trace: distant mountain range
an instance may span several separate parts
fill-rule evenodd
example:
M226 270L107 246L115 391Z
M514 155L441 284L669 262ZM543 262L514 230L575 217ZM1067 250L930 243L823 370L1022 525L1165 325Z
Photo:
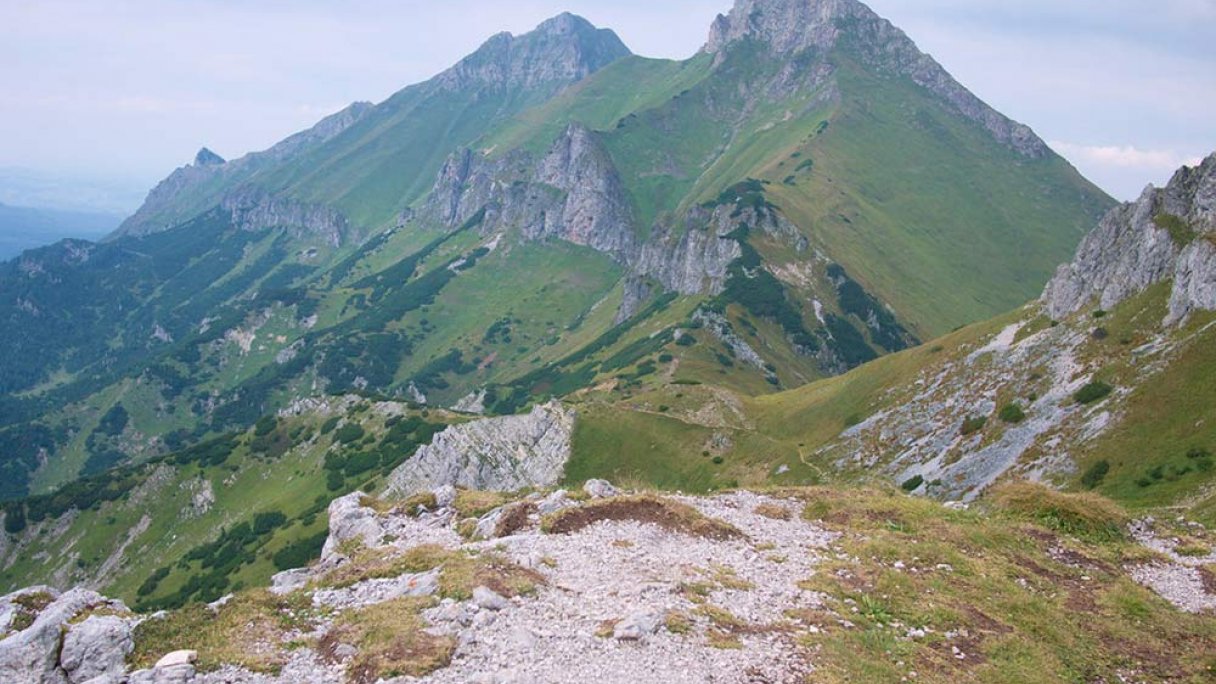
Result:
M0 204L0 261L11 259L26 250L51 244L65 238L96 240L113 231L125 217L121 214L100 213L18 207Z
M206 149L152 190L143 206L102 243L71 242L31 252L0 271L0 350L0 446L9 474L0 495L19 495L248 425L305 394L360 391L447 407L466 402L505 414L607 382L645 384L660 371L650 356L683 355L677 379L761 394L824 378L1030 300L1112 202L1032 132L984 104L891 24L855 0L748 0L713 25L705 48L683 62L633 56L616 35L571 14L558 15L525 35L498 34L451 68L378 104L357 103L264 151L228 161ZM131 418L122 435L101 436L97 421L120 408Z

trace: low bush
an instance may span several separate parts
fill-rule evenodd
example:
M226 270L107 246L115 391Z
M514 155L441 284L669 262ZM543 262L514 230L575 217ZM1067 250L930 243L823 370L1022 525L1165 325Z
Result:
M1100 485L1110 470L1110 465L1108 461L1104 459L1094 463L1085 471L1080 480L1081 484L1087 489L1093 490Z
M999 411L999 417L1003 422L1011 424L1017 424L1023 422L1027 416L1019 403L1015 402L1006 405Z
M1086 385L1076 392L1073 397L1076 402L1081 405L1087 405L1095 403L1105 398L1111 394L1113 390L1113 386L1101 381L1095 381Z
M961 427L961 435L968 436L978 432L984 428L987 423L987 417L983 416L973 416L965 419Z

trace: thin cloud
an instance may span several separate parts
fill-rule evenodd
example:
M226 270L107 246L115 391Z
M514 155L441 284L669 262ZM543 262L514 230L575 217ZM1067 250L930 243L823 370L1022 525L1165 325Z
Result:
M1051 141L1050 146L1062 155L1075 161L1102 165L1122 169L1134 169L1148 171L1171 171L1183 165L1197 165L1201 159L1197 157L1181 154L1172 150L1141 149L1133 145L1087 145L1058 141Z

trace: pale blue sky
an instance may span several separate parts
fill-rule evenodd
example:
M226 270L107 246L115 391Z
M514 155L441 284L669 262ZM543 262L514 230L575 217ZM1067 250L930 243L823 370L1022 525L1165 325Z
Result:
M101 179L144 189L207 145L228 158L265 147L355 100L379 100L450 65L499 30L522 32L565 9L617 31L635 53L683 59L701 47L713 16L730 8L731 0L511 0L389 1L231 0L7 0L0 4L0 126L0 167L22 167L54 176ZM902 28L968 87L1001 111L1028 124L1096 182L1120 198L1132 198L1148 182L1164 183L1173 169L1216 150L1216 0L872 0L871 6Z

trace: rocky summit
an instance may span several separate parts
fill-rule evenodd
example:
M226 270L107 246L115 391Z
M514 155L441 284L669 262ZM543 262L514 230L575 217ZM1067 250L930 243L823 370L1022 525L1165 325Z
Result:
M706 45L683 61L635 56L612 31L563 13L522 34L497 33L457 64L378 103L357 102L264 150L226 160L206 148L150 191L145 204L105 241L67 240L0 264L0 684L327 684L647 682L1200 682L1216 667L1216 155L1119 205L1022 125L981 101L898 28L857 0L741 0L711 24Z

